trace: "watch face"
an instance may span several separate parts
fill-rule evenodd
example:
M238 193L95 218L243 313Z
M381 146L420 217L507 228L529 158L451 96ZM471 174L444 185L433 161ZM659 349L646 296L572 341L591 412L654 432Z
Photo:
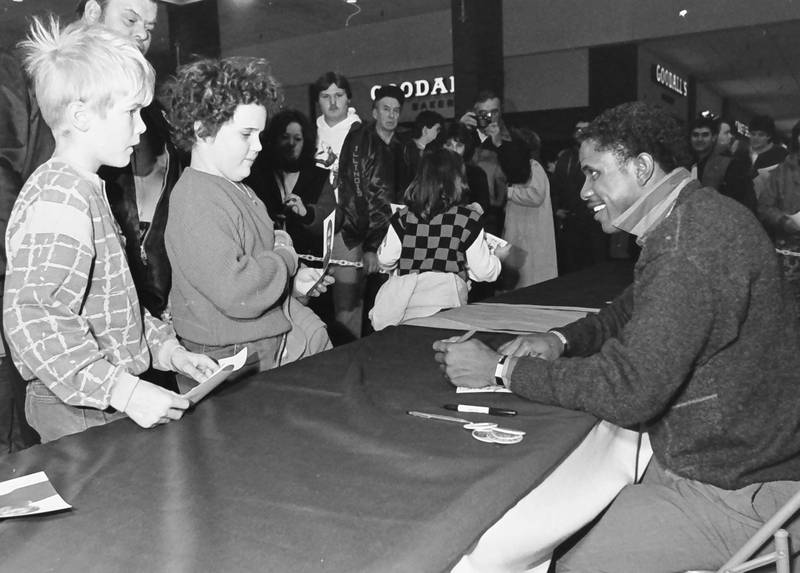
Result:
M495 371L494 375L496 384L501 386L506 387L506 382L503 377L506 363L508 356L503 354L498 360Z

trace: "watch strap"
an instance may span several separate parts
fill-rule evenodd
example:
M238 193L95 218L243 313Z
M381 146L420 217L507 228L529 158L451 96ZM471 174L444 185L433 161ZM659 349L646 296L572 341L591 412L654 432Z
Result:
M509 385L506 379L505 374L506 370L506 366L509 356L507 355L501 355L497 362L494 375L495 381L496 384L507 388Z

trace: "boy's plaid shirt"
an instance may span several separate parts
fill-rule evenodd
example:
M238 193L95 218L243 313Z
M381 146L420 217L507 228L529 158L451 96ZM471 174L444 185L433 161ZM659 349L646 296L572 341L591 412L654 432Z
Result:
M151 362L150 345L154 359L177 343L171 327L152 317L140 306L121 241L121 235L110 211L102 182L95 174L83 173L63 162L51 159L36 170L25 184L13 208L6 235L8 265L5 286L3 317L4 327L14 362L25 380L38 378L61 400L71 405L104 408L108 407L111 386L121 368L136 376L146 370ZM155 364L167 370L169 365Z

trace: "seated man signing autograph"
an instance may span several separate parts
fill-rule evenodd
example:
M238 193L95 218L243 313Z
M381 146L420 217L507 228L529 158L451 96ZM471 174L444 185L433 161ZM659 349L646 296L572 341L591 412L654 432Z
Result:
M494 351L477 340L456 343L451 339L434 342L436 358L448 379L457 386L477 387L498 383L531 400L588 412L620 426L640 426L650 434L654 456L641 484L626 486L597 524L558 563L556 571L607 572L669 572L720 567L781 505L800 489L800 359L797 315L781 277L774 251L756 219L746 208L695 181L679 164L685 139L677 123L667 112L636 101L605 111L584 131L579 158L587 180L580 194L607 234L621 230L635 235L643 249L635 269L634 283L602 311L552 332L519 337ZM796 519L787 525L791 534L799 529Z

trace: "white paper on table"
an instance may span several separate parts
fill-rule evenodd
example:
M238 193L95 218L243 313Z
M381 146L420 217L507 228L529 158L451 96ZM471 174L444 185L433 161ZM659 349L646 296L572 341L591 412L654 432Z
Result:
M511 393L510 389L503 386L495 385L493 386L487 386L478 388L458 387L456 389L456 393L460 394L463 393Z
M231 373L242 368L245 363L247 356L247 349L246 347L233 356L221 359L218 362L219 368L205 380L185 393L183 397L189 399L192 404L196 404L209 393L229 377Z
M72 507L57 493L44 472L39 472L0 482L0 519L44 513L67 509Z
M442 311L432 316L404 321L405 325L462 330L474 330L490 332L502 332L516 334L526 334L536 332L546 332L552 328L557 328L570 323L598 310L589 308L534 305L522 305L502 303L473 303L465 306Z

